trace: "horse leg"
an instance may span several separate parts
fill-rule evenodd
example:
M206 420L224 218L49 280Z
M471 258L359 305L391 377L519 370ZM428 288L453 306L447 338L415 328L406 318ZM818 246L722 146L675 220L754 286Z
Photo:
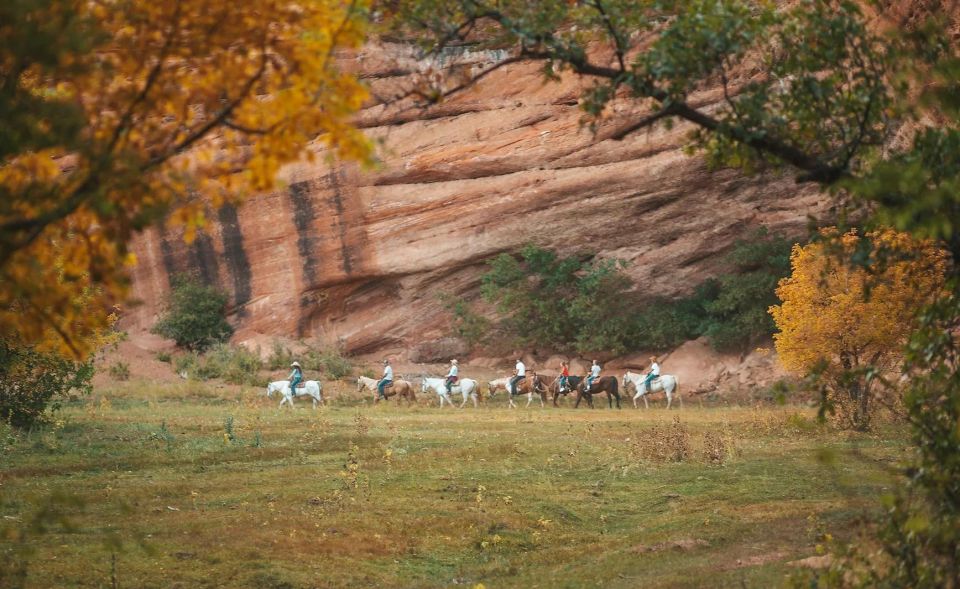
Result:
M527 393L527 403L525 407L525 408L529 408L529 405L532 403L533 395L532 391Z
M471 397L473 404L473 405L475 409L478 408L478 397L476 394L472 394Z
M632 399L635 409L639 407L638 406L637 399L641 397L643 393L637 392L633 397Z
M643 395L643 399L645 404L645 410L648 410L649 408L648 402L646 396L647 395Z

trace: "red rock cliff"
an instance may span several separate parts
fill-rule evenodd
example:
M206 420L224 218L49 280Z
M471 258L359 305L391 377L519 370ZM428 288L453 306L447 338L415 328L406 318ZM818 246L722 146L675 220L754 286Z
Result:
M689 292L698 281L717 272L720 256L757 225L797 235L804 233L808 215L823 213L829 198L795 184L791 177L747 178L733 171L708 172L701 159L680 152L690 128L685 125L643 131L616 142L602 137L634 113L614 113L596 137L581 125L576 79L544 84L537 66L517 64L486 77L474 88L428 110L405 109L405 104L371 104L358 119L381 144L382 167L368 173L350 165L319 163L298 165L285 170L286 190L255 196L238 210L228 207L214 213L209 233L187 246L175 232L150 229L133 244L140 263L134 272L133 294L142 303L127 310L123 326L133 330L150 328L174 273L191 270L230 291L237 341L265 343L274 337L313 337L343 344L351 353L400 353L412 345L447 334L448 322L436 295L443 291L473 297L487 257L533 242L566 252L587 251L631 261L628 270L642 294L670 296ZM379 45L354 58L377 97L398 92L419 66L400 47ZM717 91L703 91L692 102L710 104L720 99ZM495 55L471 56L481 67Z

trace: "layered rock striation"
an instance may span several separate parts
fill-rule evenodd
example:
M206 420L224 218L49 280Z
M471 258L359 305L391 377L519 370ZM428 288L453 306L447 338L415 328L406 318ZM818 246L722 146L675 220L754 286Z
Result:
M644 113L638 110L612 111L595 134L583 126L578 101L582 81L568 77L557 83L544 83L537 64L510 64L485 77L473 87L427 109L415 108L410 100L394 100L434 66L417 61L407 47L378 44L353 57L351 62L368 81L375 98L357 119L380 144L381 166L367 172L350 163L332 163L318 150L317 163L292 166L284 171L285 189L251 198L240 208L226 207L211 213L209 232L187 245L176 231L151 228L132 244L140 262L132 274L135 305L127 309L122 322L128 330L147 329L153 324L174 274L191 271L229 291L238 343L264 343L275 337L312 338L339 344L352 353L403 354L413 346L448 335L450 321L439 300L440 293L475 298L487 258L533 243L568 253L577 251L625 259L639 295L669 297L688 293L699 281L722 270L719 262L735 241L760 226L795 235L805 234L809 216L825 213L830 201L813 188L798 186L789 176L746 177L734 171L709 171L701 159L683 154L690 126L653 127L618 140L604 138ZM721 101L720 89L706 89L691 98L700 106ZM503 58L494 52L464 56L480 69Z

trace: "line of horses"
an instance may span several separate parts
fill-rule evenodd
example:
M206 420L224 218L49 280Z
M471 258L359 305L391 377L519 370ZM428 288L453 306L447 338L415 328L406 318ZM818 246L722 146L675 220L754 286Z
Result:
M642 398L645 408L649 408L647 395L664 391L667 401L667 409L671 408L675 395L682 409L682 398L679 393L677 378L672 375L663 375L653 380L647 387L645 375L627 371L620 380L614 376L599 377L587 391L585 377L569 376L567 388L562 388L558 377L548 384L545 377L532 372L524 379L518 382L513 392L509 391L509 377L492 380L487 383L487 394L492 398L500 391L505 392L509 408L516 408L515 397L522 395L527 397L526 407L530 406L535 398L539 398L541 407L545 406L548 395L552 395L553 406L558 407L558 397L576 392L575 409L584 398L590 407L594 407L593 394L607 394L608 407L621 407L621 388L627 392L631 386L635 392L632 398L635 409L639 407L638 400ZM447 392L445 379L421 376L419 389L421 394L432 392L437 395L441 409L445 404L456 405L450 395L461 395L462 400L458 408L463 408L470 400L476 409L482 397L482 390L479 381L466 378L461 379ZM298 389L296 395L291 394L289 381L275 381L268 384L266 394L269 398L276 392L281 396L280 407L286 404L292 408L296 396L306 396L312 400L314 408L323 402L322 385L319 381L305 381ZM398 378L383 392L386 398L405 399L409 404L416 403L416 387L411 380ZM375 404L380 401L377 391L378 380L360 375L357 379L357 393L371 392Z

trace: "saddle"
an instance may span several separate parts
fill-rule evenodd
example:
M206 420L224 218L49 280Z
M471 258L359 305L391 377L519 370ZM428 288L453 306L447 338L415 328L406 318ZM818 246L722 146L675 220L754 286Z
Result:
M303 381L299 383L298 383L295 388L298 389L303 389L306 387L306 383L307 382Z

